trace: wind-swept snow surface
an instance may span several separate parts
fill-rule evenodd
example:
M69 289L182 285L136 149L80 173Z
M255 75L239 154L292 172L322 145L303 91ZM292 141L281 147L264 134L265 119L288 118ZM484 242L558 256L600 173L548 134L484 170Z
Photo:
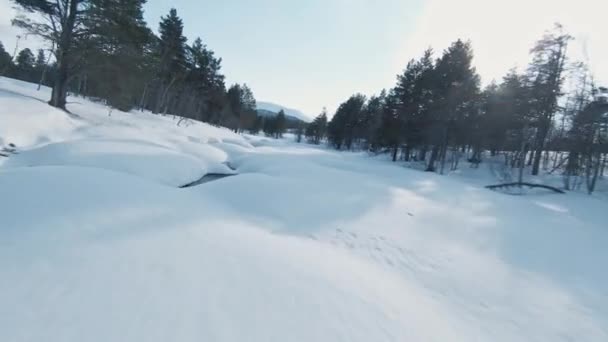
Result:
M78 98L69 107L73 115L53 110L41 101L48 94L32 90L36 86L0 78L0 136L2 144L14 143L19 153L0 160L0 341L495 341L608 341L608 232L605 215L608 202L575 193L560 195L509 196L485 190L480 184L406 169L361 154L336 152L264 138L238 136L226 130L198 123L180 123L172 118L140 113L109 112L104 106ZM178 189L182 182L193 181L207 173L239 173L188 189Z

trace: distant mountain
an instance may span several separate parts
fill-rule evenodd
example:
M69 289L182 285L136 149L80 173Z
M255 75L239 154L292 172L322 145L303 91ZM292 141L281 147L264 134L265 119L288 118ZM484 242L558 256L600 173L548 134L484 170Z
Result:
M287 117L291 117L305 122L309 122L313 120L309 116L298 110L279 105L271 102L258 101L257 104L258 113L263 116L266 115L270 116L275 115L282 109L283 109Z
M273 117L279 114L277 113L279 112L274 112L269 110L263 109L259 109L258 107L257 112L258 116L267 117ZM286 114L285 116L287 120L287 121L298 122L308 122L300 119L300 118L290 115Z

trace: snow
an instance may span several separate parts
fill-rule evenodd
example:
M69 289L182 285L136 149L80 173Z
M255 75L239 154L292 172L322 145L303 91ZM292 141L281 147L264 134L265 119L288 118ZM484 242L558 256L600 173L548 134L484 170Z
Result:
M34 86L0 77L0 137L5 145L14 141L19 153L3 159L0 171L0 341L604 341L608 340L608 275L602 268L608 261L608 233L605 222L606 200L577 193L509 196L482 188L490 172L467 170L466 175L442 176L410 169L361 153L342 153L285 140L240 135L201 123L176 124L179 120L140 112L122 113L80 98L70 98L72 115L53 110L33 97L44 99L49 90L34 91ZM222 171L239 174L182 190L177 187L184 182Z

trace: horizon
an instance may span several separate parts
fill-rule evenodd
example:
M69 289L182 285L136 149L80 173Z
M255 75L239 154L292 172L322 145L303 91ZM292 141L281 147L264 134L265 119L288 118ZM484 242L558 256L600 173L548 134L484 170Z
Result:
M299 110L312 119L326 106L329 115L354 92L369 96L391 87L410 59L419 57L427 47L433 47L436 57L456 39L471 40L475 55L474 63L484 85L497 81L513 67L524 68L529 60L529 50L556 21L563 24L565 30L575 37L569 50L571 60L588 62L599 85L608 84L608 65L598 65L603 60L608 60L608 47L602 45L602 39L608 36L608 26L597 25L607 5L594 6L593 0L583 0L573 4L565 0L554 1L544 0L528 3L522 0L506 3L467 0L456 3L439 0L388 1L378 6L369 1L348 2L341 0L323 2L318 0L295 4L266 0L253 4L238 0L207 4L203 11L199 3L188 0L161 0L145 4L145 20L155 32L161 17L174 7L184 22L184 32L190 44L197 36L222 59L222 71L226 77L226 84L245 83L251 87L257 100ZM9 0L0 0L0 39L8 52L12 54L19 29L9 25L15 13ZM29 37L20 41L18 49L39 47L41 43ZM516 17L518 25L508 25ZM213 14L205 17L205 11ZM198 17L201 10L203 19Z

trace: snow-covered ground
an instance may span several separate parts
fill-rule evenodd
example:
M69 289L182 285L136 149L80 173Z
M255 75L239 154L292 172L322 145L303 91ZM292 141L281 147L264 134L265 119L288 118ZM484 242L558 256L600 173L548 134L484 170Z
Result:
M227 130L206 125L141 112L121 113L81 98L70 98L72 116L47 106L48 88L37 92L33 85L0 77L0 145L16 144L18 153L0 160L0 341L574 341L608 341L608 231L605 200L577 193L509 196L484 189L481 184L464 177L446 177L404 168L360 153L341 153L287 141L237 135ZM178 188L208 173L239 173L233 176L185 189Z

